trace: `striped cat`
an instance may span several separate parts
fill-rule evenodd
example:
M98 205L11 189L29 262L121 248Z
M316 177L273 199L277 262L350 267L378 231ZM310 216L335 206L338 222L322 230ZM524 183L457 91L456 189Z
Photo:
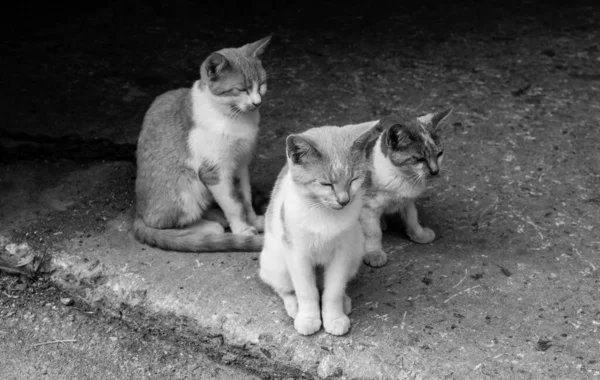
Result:
M385 229L384 215L399 213L409 238L415 242L425 244L435 240L435 232L429 228L421 226L414 200L426 189L427 179L437 176L441 167L444 151L441 136L441 127L452 112L451 108L438 113L432 113L413 119L393 118L364 124L363 130L370 129L373 124L378 124L383 131L377 139L372 140L365 150L370 164L370 169L366 174L363 184L364 194L364 206L361 213L360 220L365 237L365 250L364 263L374 267L379 267L387 264L387 256L382 247L382 229Z

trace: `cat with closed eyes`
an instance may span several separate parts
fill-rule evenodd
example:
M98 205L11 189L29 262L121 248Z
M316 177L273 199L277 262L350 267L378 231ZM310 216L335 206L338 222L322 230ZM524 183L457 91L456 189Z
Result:
M156 98L145 115L137 146L136 214L133 226L134 236L141 242L167 250L202 252L231 251L260 251L264 238L257 234L264 229L264 218L255 214L252 204L249 169L256 143L260 119L259 108L267 89L267 75L259 59L271 39L267 37L237 48L225 48L210 54L200 66L200 77L191 87L166 92ZM232 233L224 233L228 226Z
M351 300L346 294L346 284L356 273L362 261L364 243L359 218L363 204L361 187L367 170L365 154L365 147L371 139L380 133L374 129L354 133L364 125L343 128L331 126L310 129L302 133L288 136L286 142L287 163L278 176L266 214L265 229L265 244L260 256L260 278L274 289L282 299L287 313L294 321L294 327L301 335L308 335L318 332L322 325L326 332L335 335L343 335L350 329L350 321L347 315L351 310ZM319 292L318 282L322 282L322 296Z
M364 193L364 205L361 213L360 220L365 237L365 250L364 263L374 267L379 267L387 264L387 256L382 247L382 229L385 225L385 215L399 213L409 238L415 242L424 244L432 242L435 238L434 230L420 225L415 200L426 188L427 180L438 175L442 163L444 152L441 136L441 128L453 110L451 108L441 112L428 114L415 118L394 118L362 124L364 130L371 128L375 123L382 130L381 134L370 142L366 149L369 166L363 185Z

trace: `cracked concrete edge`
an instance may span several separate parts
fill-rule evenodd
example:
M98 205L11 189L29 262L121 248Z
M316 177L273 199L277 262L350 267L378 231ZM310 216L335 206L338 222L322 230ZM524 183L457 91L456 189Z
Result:
M255 331L245 328L245 317L233 314L224 316L214 315L210 318L202 318L192 313L184 304L172 296L158 295L152 291L152 285L140 275L107 266L97 260L91 261L59 251L52 259L51 265L54 269L52 279L58 286L76 292L88 305L99 305L110 308L109 312L118 310L124 305L134 308L141 308L145 314L152 316L173 314L192 320L200 331L209 336L222 336L224 345L245 349L260 357L267 357L282 366L295 368L320 378L367 379L423 379L423 374L419 370L404 368L404 362L418 363L420 355L407 347L399 348L402 364L387 362L375 353L353 350L337 349L333 352L324 351L312 337L301 337L290 339L281 334L272 339L266 339Z

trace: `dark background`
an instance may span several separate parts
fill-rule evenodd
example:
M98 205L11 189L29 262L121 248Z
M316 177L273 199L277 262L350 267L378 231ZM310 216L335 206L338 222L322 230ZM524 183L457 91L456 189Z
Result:
M69 158L84 160L103 158L131 160L136 137L145 111L155 96L170 89L190 85L198 76L198 67L207 54L222 47L238 46L270 34L275 35L264 62L272 78L269 88L282 90L295 84L276 79L287 66L292 66L296 57L308 55L315 68L305 67L310 72L324 71L313 83L314 94L319 95L319 82L338 79L334 75L359 69L373 70L373 61L399 58L407 68L414 67L414 60L452 38L511 42L526 34L583 32L599 27L589 2L568 2L552 5L539 1L451 1L334 2L216 1L209 4L181 0L158 2L118 1L63 4L22 2L4 11L2 53L0 75L4 121L0 127L0 160ZM354 57L345 67L335 67L331 59ZM393 109L375 106L370 116L392 113Z

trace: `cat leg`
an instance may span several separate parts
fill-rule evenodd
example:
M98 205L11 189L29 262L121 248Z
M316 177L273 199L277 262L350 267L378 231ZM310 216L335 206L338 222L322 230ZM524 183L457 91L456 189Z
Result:
M400 210L400 214L405 226L407 234L412 241L423 244L430 243L435 239L435 232L429 228L420 226L418 219L418 213L416 208L414 199L405 199Z
M304 252L290 252L290 262L288 266L290 273L298 304L298 311L294 321L294 326L298 333L305 335L310 335L319 331L321 327L321 316L319 302L319 292L317 286L313 262L310 258L311 254L304 254Z
M348 332L350 328L350 320L347 315L350 311L351 307L351 300L345 292L347 283L356 273L361 262L361 254L350 255L346 252L337 251L331 263L326 267L324 275L324 288L322 298L322 313L323 325L326 332L333 335L342 335ZM352 249L352 246L348 246L342 249Z
M280 296L283 301L287 313L291 318L295 319L298 313L298 304L291 278L284 260L278 249L283 247L276 249L271 248L271 244L267 241L260 256L260 266L259 275L262 281L271 286L276 293Z
M365 253L363 259L364 263L373 267L381 267L387 263L387 256L382 247L382 237L380 213L376 210L371 209L367 207L364 207L360 216L360 222L363 230L365 241L364 249Z
M343 309L345 314L347 315L351 313L352 307L352 301L350 297L346 294L345 293L344 298Z
M229 223L225 215L222 210L218 207L212 207L207 210L203 213L203 218L207 220L216 222L220 224L223 228L227 228L229 227Z
M239 171L239 175L244 207L248 223L256 228L258 232L264 232L264 216L257 216L253 208L252 203L252 199L250 181L249 170L248 165L242 165Z
M380 227L381 231L386 231L388 227L385 214L382 214L380 217Z
M228 220L231 231L235 234L250 235L254 235L258 234L256 228L248 224L245 209L243 202L243 196L240 185L241 181L239 177L235 176L225 176L217 183L208 184L209 189L217 203L220 207Z

